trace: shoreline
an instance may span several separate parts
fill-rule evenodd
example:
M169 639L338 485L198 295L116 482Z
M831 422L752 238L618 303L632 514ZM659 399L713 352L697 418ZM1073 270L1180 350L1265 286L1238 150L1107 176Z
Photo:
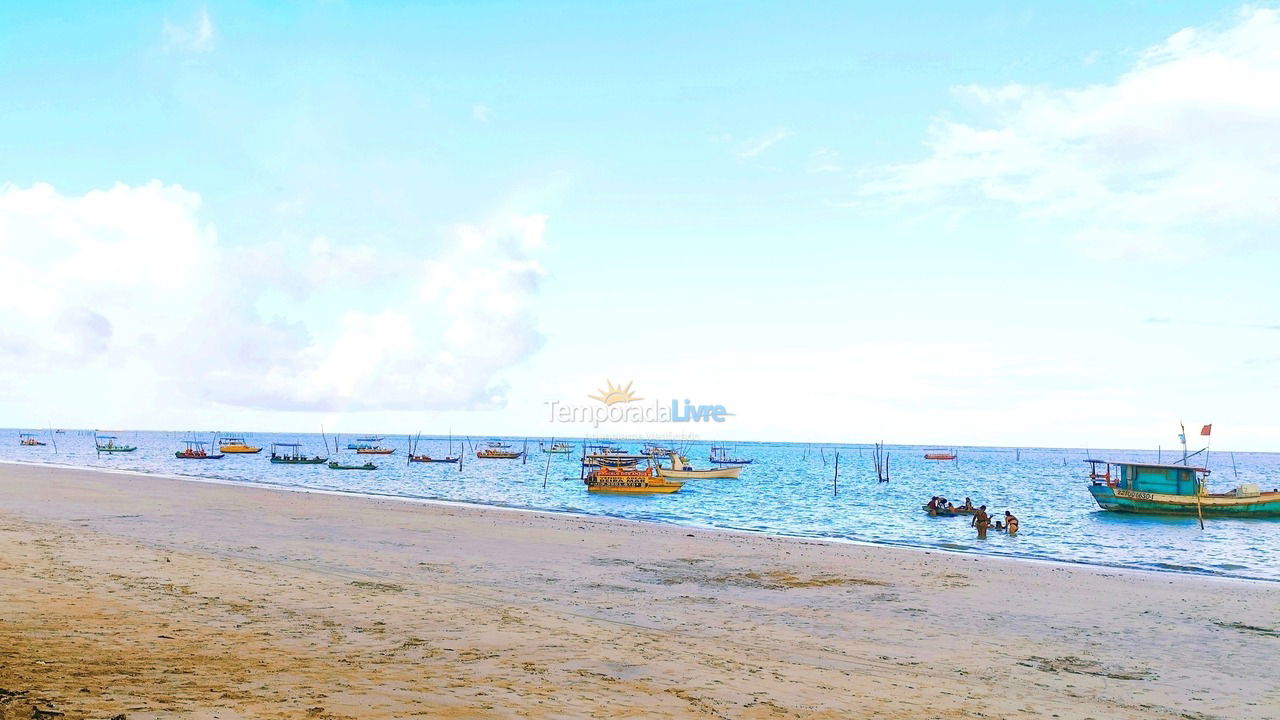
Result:
M1270 586L1239 579L1109 568L684 527L608 517L359 497L347 493L271 492L280 488L34 465L0 465L0 685L0 720L31 717L29 706L53 707L70 717L195 718L603 717L892 718L944 717L1257 718L1280 703L1274 682L1280 601Z
M22 460L0 459L0 464L39 467L53 467L71 470L156 478L180 482L192 482L286 492L316 494L376 500L388 500L450 507L475 508L582 518L602 518L629 523L691 529L707 532L733 533L782 539L792 539L876 548L894 548L920 552L948 554L965 557L978 557L1073 567L1100 568L1139 573L1167 574L1224 580L1233 580L1271 584L1280 583L1280 579L1237 574L1227 571L1167 567L1158 568L1116 563L1093 562L1014 553L991 553L931 545L886 541L874 541L816 534L783 533L713 525L686 523L657 519L642 520L606 513L595 514L547 508L530 507L482 501L461 501L419 496L338 490L187 475ZM1246 519L1261 522L1266 520Z

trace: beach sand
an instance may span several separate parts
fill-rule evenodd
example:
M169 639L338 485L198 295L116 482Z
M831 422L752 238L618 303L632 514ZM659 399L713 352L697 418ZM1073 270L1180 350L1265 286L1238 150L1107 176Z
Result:
M51 467L0 465L0 718L31 718L33 706L63 712L67 718L640 718L1280 718L1280 594L1274 584L716 532L615 520L295 492Z

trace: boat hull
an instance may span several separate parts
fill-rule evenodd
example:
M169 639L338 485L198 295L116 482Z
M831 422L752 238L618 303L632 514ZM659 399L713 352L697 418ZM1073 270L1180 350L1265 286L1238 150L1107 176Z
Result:
M127 453L136 451L137 447L111 447L113 448L98 447L95 452L102 453Z
M592 493L615 494L668 494L677 492L682 488L678 483L673 485L647 485L636 487L625 487L605 485L588 485L587 490Z
M974 510L958 508L951 511L931 509L927 505L923 505L922 509L932 517L971 517L975 514Z
M658 468L657 472L660 477L665 478L682 480L693 479L717 479L722 478L737 479L745 466L737 465L704 470L679 470Z
M324 464L328 462L328 458L315 458L293 459L274 457L269 460L274 464L314 465Z
M242 446L225 446L219 448L219 451L223 453L234 454L256 454L261 452L262 448L257 448Z
M1193 495L1176 495L1133 491L1101 485L1091 485L1089 489L1096 502L1103 510L1140 514L1148 514L1222 517L1280 518L1280 493L1263 493L1256 497L1241 497L1217 495L1204 495L1198 499Z
M359 455L389 455L395 452L395 448L363 448L355 450L355 453Z

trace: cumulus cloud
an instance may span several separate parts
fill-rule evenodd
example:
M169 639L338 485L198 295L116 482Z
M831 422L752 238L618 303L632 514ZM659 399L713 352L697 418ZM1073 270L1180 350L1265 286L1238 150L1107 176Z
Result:
M502 372L534 352L543 340L536 328L536 301L544 271L537 258L544 245L547 217L509 215L449 229L439 250L426 258L320 237L297 249L278 244L243 248L221 241L213 224L202 217L199 194L154 182L143 186L120 185L79 196L62 195L49 185L0 187L0 311L8 320L0 330L0 359L7 367L34 372L63 371L105 372L128 363L146 368L140 376L112 378L112 382L178 388L192 395L238 406L287 410L452 409L499 407L506 401ZM286 304L263 302L279 291L290 297ZM364 305L334 294L354 289Z
M207 9L202 7L196 17L188 24L176 24L167 19L162 24L162 38L165 50L202 53L211 51L214 47L215 33L214 26Z
M1254 243L1280 219L1280 153L1275 152L1280 129L1280 21L1280 11L1246 7L1232 23L1220 29L1185 29L1141 53L1134 66L1113 82L1076 88L1018 86L957 88L954 95L978 114L980 122L935 121L928 136L929 156L920 161L875 168L859 191L864 196L898 198L908 202L968 204L977 201L1005 204L1033 216L1068 220L1074 226L1073 237L1091 253L1109 257L1126 255L1192 257L1214 245Z

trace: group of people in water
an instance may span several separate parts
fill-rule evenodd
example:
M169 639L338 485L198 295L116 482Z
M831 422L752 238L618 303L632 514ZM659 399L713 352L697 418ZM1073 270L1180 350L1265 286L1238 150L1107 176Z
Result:
M965 498L963 505L957 506L941 496L934 496L926 506L931 515L946 514L966 514L971 515L971 527L976 528L978 539L985 539L989 529L993 528L999 532L1006 532L1010 535L1014 535L1018 532L1020 524L1018 518L1009 511L1005 510L1003 520L998 519L993 522L988 513L985 504L975 507L969 497Z

